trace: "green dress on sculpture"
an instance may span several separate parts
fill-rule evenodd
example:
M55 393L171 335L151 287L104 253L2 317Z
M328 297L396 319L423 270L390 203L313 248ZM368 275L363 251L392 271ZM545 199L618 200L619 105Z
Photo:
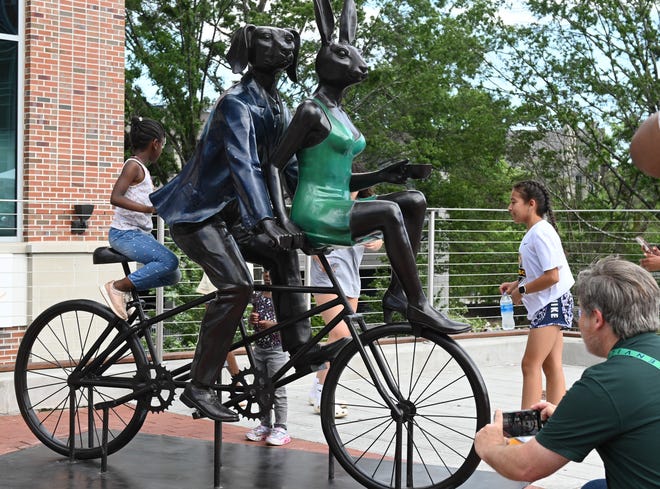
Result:
M336 245L352 246L355 242L352 238L349 227L350 213L355 201L351 199L349 185L351 180L353 159L366 147L366 141L362 134L355 139L350 129L332 115L329 109L317 99L312 99L325 113L332 126L330 134L320 143L314 146L300 150L297 154L299 165L299 177L297 189L292 203L291 220L304 231L311 244L315 246Z

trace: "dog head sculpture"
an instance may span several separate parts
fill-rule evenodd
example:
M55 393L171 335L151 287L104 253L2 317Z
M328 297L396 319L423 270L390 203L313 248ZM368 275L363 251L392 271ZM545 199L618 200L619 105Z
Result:
M249 65L251 70L273 73L286 70L288 76L293 82L297 82L297 67L300 44L300 37L298 32L292 29L263 26L248 24L234 32L226 58L230 65L233 73L239 74Z

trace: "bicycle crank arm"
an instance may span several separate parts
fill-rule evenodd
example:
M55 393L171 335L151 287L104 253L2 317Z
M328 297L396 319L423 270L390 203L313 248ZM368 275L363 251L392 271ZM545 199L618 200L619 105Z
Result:
M145 386L143 388L121 397L109 401L98 403L94 405L94 409L102 409L107 408L116 407L129 401L138 399L142 395L152 392L152 386Z

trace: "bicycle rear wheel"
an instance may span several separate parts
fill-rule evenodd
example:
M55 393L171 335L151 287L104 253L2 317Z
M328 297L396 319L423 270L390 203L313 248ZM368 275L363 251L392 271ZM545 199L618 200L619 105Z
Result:
M150 378L146 357L139 340L132 335L122 339L117 337L128 330L127 323L119 319L107 308L96 302L85 300L74 300L56 304L39 315L28 328L18 350L14 377L17 400L23 418L36 437L49 448L63 455L69 455L72 442L74 447L74 456L79 459L99 458L102 453L102 411L92 408L96 403L116 400L124 396L131 397L137 388ZM148 412L149 398L127 400L109 409L108 453L113 453L123 447L138 433Z
M480 462L473 446L475 433L490 420L490 407L486 387L476 367L463 349L449 337L426 329L421 330L421 336L414 337L410 324L400 323L377 327L361 335L363 345L381 379L389 378L390 388L386 387L387 395L401 412L400 416L391 410L377 389L354 342L347 345L332 363L325 382L321 402L321 419L323 431L331 451L346 471L359 482L370 489L411 488L455 488L469 478ZM334 417L335 401L347 406L348 416L338 419ZM385 359L384 372L375 365L374 353Z

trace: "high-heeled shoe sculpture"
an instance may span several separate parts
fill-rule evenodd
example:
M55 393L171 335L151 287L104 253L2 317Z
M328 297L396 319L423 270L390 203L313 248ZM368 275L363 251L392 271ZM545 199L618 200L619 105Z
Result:
M285 228L293 223L303 231L312 246L350 246L376 233L382 234L393 273L393 281L384 298L385 319L390 321L393 311L403 313L411 324L451 334L468 331L471 326L450 319L432 307L424 293L417 271L415 257L420 245L427 200L422 193L412 190L391 193L368 200L351 200L350 193L382 182L403 183L409 178L427 177L431 168L423 165L409 165L406 159L371 172L352 174L352 160L366 146L365 140L344 110L341 103L346 88L363 80L367 75L367 66L359 51L352 45L355 35L357 19L354 0L345 0L341 16L338 42L334 40L334 19L329 0L314 0L316 21L320 32L322 45L316 57L316 67L319 83L313 95L299 106L271 161L276 168L271 167L264 169L274 174L284 168L295 153L299 164L299 179L289 218L283 213L278 217ZM278 182L274 176L270 181Z

